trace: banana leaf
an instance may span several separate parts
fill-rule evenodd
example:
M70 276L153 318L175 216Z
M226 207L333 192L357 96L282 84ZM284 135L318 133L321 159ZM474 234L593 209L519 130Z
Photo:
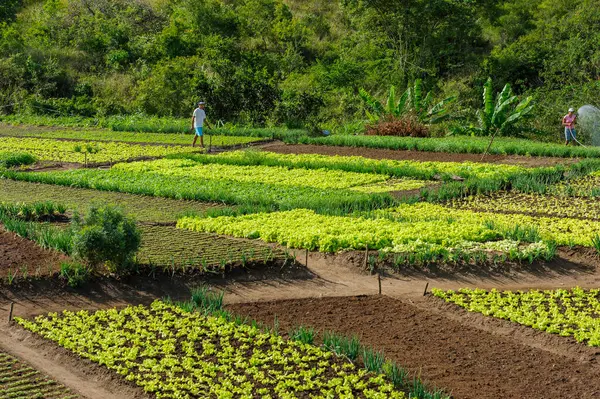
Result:
M395 116L399 116L404 114L409 111L408 110L410 99L411 93L411 89L407 88L398 101L395 111Z
M386 108L385 110L388 115L395 115L395 107L396 101L395 86L391 85L388 96L387 101Z

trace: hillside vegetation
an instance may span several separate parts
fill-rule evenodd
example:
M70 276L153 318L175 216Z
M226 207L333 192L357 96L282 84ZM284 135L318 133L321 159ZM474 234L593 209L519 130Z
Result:
M423 79L424 86L440 99L452 95L459 95L452 112L466 120L475 119L473 109L480 105L482 85L490 75L497 90L509 82L518 95L534 95L537 118L532 123L538 134L558 135L561 117L568 107L593 102L600 96L600 3L594 0L405 0L339 0L92 0L3 0L0 11L0 113L99 116L141 113L150 115L183 117L189 115L196 99L206 99L212 118L243 124L306 127L327 124L335 126L366 119L364 106L357 93L362 88L382 97L393 83L400 91L416 79Z

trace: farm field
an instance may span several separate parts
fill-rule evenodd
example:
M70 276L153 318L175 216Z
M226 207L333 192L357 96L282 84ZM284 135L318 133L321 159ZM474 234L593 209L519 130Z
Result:
M372 159L409 160L424 162L461 162L465 161L474 162L483 162L495 164L512 164L530 167L551 166L559 164L567 164L576 162L578 158L571 158L548 156L541 157L522 155L488 154L483 157L480 153L460 152L430 151L421 151L417 149L409 149L405 150L397 149L344 146L321 145L313 144L282 144L274 143L263 146L264 150L281 154L315 154L333 156L360 156Z
M26 399L35 399L39 398L52 399L77 399L81 397L73 393L67 388L47 377L31 367L23 363L16 358L6 353L0 351L0 399L7 399L15 398Z
M472 312L479 312L485 315L505 319L543 331L567 337L573 337L576 341L585 343L590 346L600 346L600 326L598 319L600 312L600 290L596 289L587 291L579 288L568 290L563 289L539 291L535 290L524 292L520 291L516 292L491 290L492 291L462 289L456 292L450 291L434 290L434 295L450 303L455 304Z
M595 195L600 163L592 159L544 158L492 155L490 160L415 157L371 157L358 151L320 152L296 145L225 151L217 154L192 153L166 134L56 129L0 138L0 219L4 228L0 235L0 313L7 312L10 302L16 302L18 324L5 328L8 332L29 337L19 345L43 345L48 351L69 350L75 365L100 368L105 375L137 393L131 398L274 397L415 397L424 399L520 397L594 397L598 387L579 383L599 370L583 364L598 357L589 350L598 345L597 321L600 247L600 206ZM71 148L96 136L99 152L63 159L52 154L52 148ZM99 250L110 233L117 237L106 252L118 252L126 240L140 236L133 255L115 260ZM226 310L210 308L219 292L225 292ZM63 168L39 168L35 161L64 161ZM200 286L207 290L212 299L195 294ZM497 326L499 336L477 325ZM97 242L90 251L81 242ZM242 145L264 138L248 138Z
M49 139L25 138L0 137L0 151L15 151L28 153L43 161L51 161L81 163L111 163L145 157L150 158L191 151L190 149L182 146L148 146L111 142L104 143L87 141L64 141Z
M48 139L63 139L85 141L117 142L155 144L186 146L190 146L193 139L192 134L155 133L115 132L104 130L46 130L34 131L12 128L4 128L0 124L0 136L37 138ZM206 138L210 137L210 143L216 147L222 147L239 146L261 141L261 137L256 137L216 135L208 133Z
M255 327L236 323L220 318L191 313L158 301L148 307L140 306L116 310L100 311L90 314L86 312L66 312L37 317L34 321L16 320L26 329L55 341L76 354L110 368L158 398L183 397L268 396L295 395L354 395L370 397L404 398L405 394L395 388L383 375L356 368L354 364L306 342L284 340L275 333L266 333ZM123 340L137 343L126 351L120 346ZM81 341L87 342L84 346L79 346Z
M307 0L0 0L0 399L600 399L600 45L600 1L528 0L327 1Z
M175 200L159 197L153 197L88 189L84 189L45 184L40 184L17 181L6 179L0 179L0 202L21 203L36 203L41 199L67 205L70 209L82 213L94 202L114 204L122 208L129 214L142 222L168 223L176 222L179 217L187 212L195 212L200 213L209 209L218 208L219 204Z

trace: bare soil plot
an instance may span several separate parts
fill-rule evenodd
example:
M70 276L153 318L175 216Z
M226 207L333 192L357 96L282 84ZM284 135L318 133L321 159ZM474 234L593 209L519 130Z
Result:
M348 335L357 334L361 339L362 343L384 351L387 357L395 360L434 385L446 388L456 398L485 398L518 397L531 399L575 397L580 398L592 398L600 396L600 381L598 377L600 355L588 350L586 356L579 360L513 341L510 337L499 336L453 320L436 311L431 311L406 302L382 296L378 297L351 297L312 299L230 305L229 310L273 326L275 315L282 333L298 325L313 326L321 331L332 330ZM577 344L573 344L573 350L578 350Z
M275 143L265 145L261 147L263 150L277 153L288 154L318 154L325 155L358 156L374 159L411 160L425 162L433 161L438 162L465 162L463 161L521 165L527 167L532 167L553 166L559 164L567 164L577 162L578 159L551 157L532 157L512 155L508 156L498 155L486 155L482 162L482 154L451 153L399 150L373 149L358 147L326 146L322 145L290 145Z
M4 231L0 224L0 279L5 280L18 281L22 279L42 277L43 276L51 276L60 270L60 263L69 259L68 257L56 251L45 249L36 244L35 242L22 238L11 232Z

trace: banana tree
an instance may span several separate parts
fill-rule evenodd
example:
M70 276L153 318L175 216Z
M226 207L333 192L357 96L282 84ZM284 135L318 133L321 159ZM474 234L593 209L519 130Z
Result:
M370 110L367 110L367 115L371 121L376 121L383 117L399 117L413 112L420 122L429 124L438 123L450 116L447 106L455 100L455 96L449 97L431 106L432 98L431 90L423 98L422 79L416 79L412 86L407 88L399 98L396 98L396 88L392 85L389 90L385 104L376 99L364 89L360 89L359 94Z
M534 105L531 95L519 102L518 97L513 94L510 84L506 84L501 92L496 96L496 100L494 104L492 81L489 77L484 85L483 96L483 108L477 111L477 118L479 123L479 127L474 129L477 134L491 136L491 140L483 155L487 154L495 138L498 134L502 136L507 134L511 130L533 110Z

